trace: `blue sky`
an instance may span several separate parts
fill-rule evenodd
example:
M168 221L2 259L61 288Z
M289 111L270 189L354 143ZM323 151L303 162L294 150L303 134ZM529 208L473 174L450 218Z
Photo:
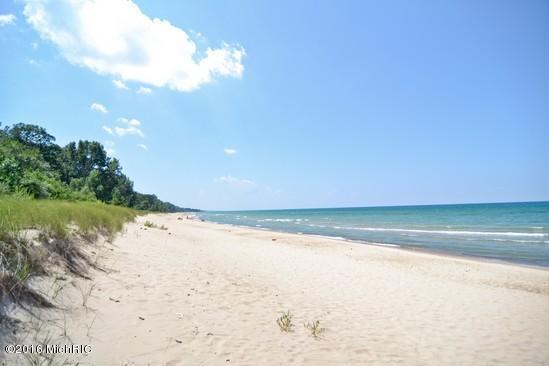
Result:
M274 1L175 1L113 0L72 4L65 1L5 0L0 1L0 120L5 124L23 122L43 124L63 144L80 138L102 141L122 163L125 172L135 181L135 189L184 206L208 209L248 209L549 200L549 4L545 1Z

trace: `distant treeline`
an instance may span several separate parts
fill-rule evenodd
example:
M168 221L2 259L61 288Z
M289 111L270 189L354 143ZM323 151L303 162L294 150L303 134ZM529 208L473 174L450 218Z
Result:
M9 127L0 128L0 195L23 193L36 198L44 198L70 200L100 201L141 210L164 212L197 211L192 209L179 207L168 202L163 202L153 194L144 194L134 191L132 181L122 171L119 159L108 157L103 145L95 141L84 141L72 142L63 147L55 144L55 137L51 135L42 127L36 125L19 123Z

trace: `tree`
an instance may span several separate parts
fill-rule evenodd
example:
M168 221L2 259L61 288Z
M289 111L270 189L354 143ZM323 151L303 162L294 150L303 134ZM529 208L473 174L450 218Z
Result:
M49 165L43 159L38 149L34 148L28 147L16 140L4 137L0 138L0 182L8 186L11 191L16 191L20 184L26 172L40 172L46 174L50 174Z
M42 127L30 124L19 123L14 125L10 128L6 127L4 130L5 135L11 139L16 141L27 147L38 149L44 160L46 162L53 168L51 172L59 172L62 165L61 156L61 148L55 144L55 137L51 135Z
M133 182L129 178L122 173L118 178L118 182L113 190L112 199L112 203L117 205L121 205L130 207L134 198Z
M40 149L50 147L55 143L55 137L47 133L47 131L42 127L35 125L29 124L19 123L6 130L10 137L20 142L25 145L33 147L37 147Z

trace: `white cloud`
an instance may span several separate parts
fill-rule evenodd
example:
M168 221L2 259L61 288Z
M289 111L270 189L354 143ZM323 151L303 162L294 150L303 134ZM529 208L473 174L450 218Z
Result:
M130 119L122 117L117 119L117 122L125 125L125 127L121 126L116 126L112 128L107 126L102 127L105 131L112 135L116 134L116 135L120 136L131 135L136 135L144 138L144 134L140 128L141 124L140 120L134 119L135 118Z
M184 30L173 25L169 21L156 18L152 19L142 12L138 6L130 0L60 0L47 2L43 0L24 0L25 4L24 11L27 21L40 33L41 37L55 43L64 57L71 63L89 68L99 74L112 75L123 81L132 81L159 87L167 87L180 91L190 91L212 81L216 76L241 77L244 69L242 61L246 51L240 46L224 43L218 48L208 48L199 52L195 43Z
M233 155L237 154L237 150L229 148L225 148L224 151L225 154L228 155Z
M152 89L142 86L140 86L136 93L140 94L147 95L152 93Z
M34 50L36 50L38 47L38 43L36 42L32 42L31 45Z
M104 145L105 151L106 151L108 155L113 155L115 152L114 148L115 144L115 142L110 140L106 140L105 142L104 140Z
M128 90L129 89L123 81L119 80L112 80L113 84L117 87L116 88L124 90Z
M37 66L39 65L38 61L37 61L34 59L28 59L28 61L27 61L30 65Z
M105 114L109 113L108 112L107 108L102 104L100 103L92 103L90 107L91 110L99 112Z
M127 127L121 127L117 126L114 128L114 132L118 135L120 136L129 135L138 135L136 136L144 137L144 135L142 131L138 128L141 124L141 122L140 121L136 119L118 118L117 121L123 123L127 125Z
M8 25L11 25L15 23L16 17L14 14L0 14L0 27Z
M129 126L126 128L117 126L115 127L114 128L114 132L119 136L132 135L136 135L141 137L145 137L143 133L140 129L133 126Z
M251 180L238 178L228 175L226 176L222 176L216 179L216 181L235 187L240 188L252 188L256 186L255 182L251 181Z
M146 151L150 150L149 149L147 145L143 144L138 144L137 146Z
M135 119L129 119L125 118L121 117L123 118L118 118L117 121L121 123L128 124L126 125L137 127L141 125L141 123L139 120Z

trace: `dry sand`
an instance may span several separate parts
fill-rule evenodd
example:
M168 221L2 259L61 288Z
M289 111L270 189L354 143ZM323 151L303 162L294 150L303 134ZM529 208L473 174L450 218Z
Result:
M498 365L549 365L549 271L495 263L484 262L306 236L240 228L178 218L183 214L144 216L134 223L105 250L101 262L107 272L94 272L93 288L84 309L80 304L67 313L62 321L74 344L92 344L93 350L80 364L105 365ZM291 333L280 332L275 320L286 309L294 314L295 327ZM326 330L320 339L314 339L302 324L317 319ZM167 226L167 230L142 227L145 220ZM87 289L91 282L82 282L77 287ZM72 299L74 305L83 300Z

